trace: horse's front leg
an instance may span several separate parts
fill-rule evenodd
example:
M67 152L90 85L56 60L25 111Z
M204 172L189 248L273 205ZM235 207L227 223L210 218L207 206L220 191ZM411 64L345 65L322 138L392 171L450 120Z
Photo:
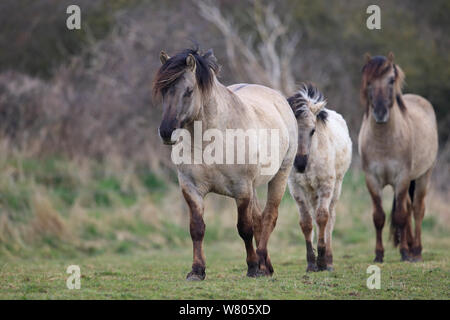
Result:
M317 266L319 271L327 270L326 253L325 232L328 221L330 217L329 209L332 197L333 191L333 186L322 186L318 191L318 203L315 216L316 221L318 228L317 257Z
M317 271L316 258L313 248L312 243L313 222L311 213L312 211L309 204L305 198L303 192L294 186L292 186L292 191L293 189L295 199L299 210L300 218L299 224L304 235L305 241L306 246L307 272L313 272Z
M410 212L407 207L408 195L408 190L410 182L409 179L404 179L395 185L395 206L394 210L392 214L392 220L395 231L395 235L396 237L398 232L400 235L400 252L402 261L410 261L409 254L408 239L407 234L409 225L407 220L410 219Z
M202 246L205 230L205 224L203 218L204 208L203 197L195 190L191 188L182 188L183 195L189 207L190 213L190 232L193 245L193 259L192 270L188 274L186 279L190 281L203 280L205 279L206 275L205 271L206 267L205 257Z
M367 173L366 176L366 184L369 192L371 196L373 207L373 221L376 231L376 236L375 257L374 262L382 263L384 256L384 250L382 238L382 232L385 222L385 213L383 209L382 204L381 193L382 189L377 179L373 176Z
M241 199L236 199L238 210L238 221L237 226L239 234L244 241L247 254L247 259L246 259L248 267L247 276L252 277L256 277L258 274L258 258L255 251L253 244L253 218L252 216L253 212L252 208L254 204L253 205L252 196Z

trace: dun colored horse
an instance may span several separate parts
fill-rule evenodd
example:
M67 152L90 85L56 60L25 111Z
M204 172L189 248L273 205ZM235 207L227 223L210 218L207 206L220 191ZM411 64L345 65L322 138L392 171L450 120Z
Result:
M279 92L260 85L242 84L226 87L217 80L218 66L211 50L202 56L197 50L187 49L171 57L161 51L160 58L162 65L155 77L153 88L154 95L162 97L163 112L159 133L165 144L174 144L174 131L181 128L188 130L194 138L195 122L200 122L203 130L213 129L225 136L227 129L272 129L279 133L278 146L276 154L280 160L274 174L262 174L262 164L187 163L177 164L178 178L182 193L190 209L190 232L193 243L193 260L192 269L187 276L187 280L203 280L205 276L205 257L202 244L205 231L204 214L204 196L211 192L231 197L236 200L238 212L237 231L244 241L247 253L248 276L270 275L274 272L267 250L269 237L275 226L278 214L278 208L284 193L297 148L297 125L295 117L286 99ZM267 202L262 214L258 206L255 188L263 184L268 184ZM185 144L195 154L194 144L184 139L180 143ZM255 237L257 249L255 253L253 243L253 236ZM259 145L256 150L258 154L264 153ZM254 148L248 142L243 148ZM201 147L203 153L207 146L203 143Z
M385 221L385 214L383 210L381 196L383 187L390 184L394 189L394 198L391 219L391 232L393 236L395 246L400 245L401 260L418 261L422 260L421 226L425 210L425 199L432 170L436 159L438 147L438 140L436 118L432 105L425 98L412 94L402 94L402 87L404 79L404 73L394 62L394 55L390 52L388 57L380 56L372 57L366 55L366 63L362 70L362 76L361 99L366 109L359 135L359 151L366 176L366 183L373 202L373 219L376 230L375 262L383 262L384 252L382 240L382 231ZM411 218L413 214L415 222L415 231L413 236Z
M326 101L322 93L314 86L310 84L304 84L296 94L288 99L297 119L299 132L298 141L298 149L293 168L288 179L289 189L297 204L300 214L300 226L305 237L307 253L307 271L333 270L332 241L332 233L336 216L335 207L340 195L343 178L350 165L351 160L352 144L346 123L342 116L334 111L325 108ZM312 245L313 217L318 228L317 257L317 262Z

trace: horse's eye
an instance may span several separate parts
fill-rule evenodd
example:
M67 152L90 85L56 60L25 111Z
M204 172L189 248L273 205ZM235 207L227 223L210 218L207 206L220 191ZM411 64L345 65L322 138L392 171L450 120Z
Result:
M187 88L183 96L186 97L190 97L192 94L193 93L193 89L189 88Z
M395 80L396 79L392 78L389 80L389 84L392 85L394 84Z
M313 136L315 132L315 129L313 128L310 133L310 136Z

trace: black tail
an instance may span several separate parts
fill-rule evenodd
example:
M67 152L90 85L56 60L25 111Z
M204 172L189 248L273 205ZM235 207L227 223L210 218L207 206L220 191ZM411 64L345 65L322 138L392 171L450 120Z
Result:
M397 247L400 242L401 233L401 229L399 227L395 222L394 216L395 214L396 204L396 200L394 195L393 205L392 207L391 218L390 231L394 246ZM412 202L414 198L415 184L415 180L411 180L408 191L409 196Z

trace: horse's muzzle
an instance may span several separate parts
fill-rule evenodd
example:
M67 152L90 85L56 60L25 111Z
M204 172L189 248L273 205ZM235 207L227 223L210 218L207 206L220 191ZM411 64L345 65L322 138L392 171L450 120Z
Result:
M389 108L388 108L383 105L377 105L373 107L373 115L376 123L378 124L382 124L387 123L387 122L389 118Z
M308 155L297 155L295 158L294 162L294 166L297 170L298 172L303 173L304 173L306 168L308 159Z
M174 132L175 128L161 127L158 128L159 135L165 145L171 145L175 144L176 141L174 141L170 138L172 138L172 133Z

